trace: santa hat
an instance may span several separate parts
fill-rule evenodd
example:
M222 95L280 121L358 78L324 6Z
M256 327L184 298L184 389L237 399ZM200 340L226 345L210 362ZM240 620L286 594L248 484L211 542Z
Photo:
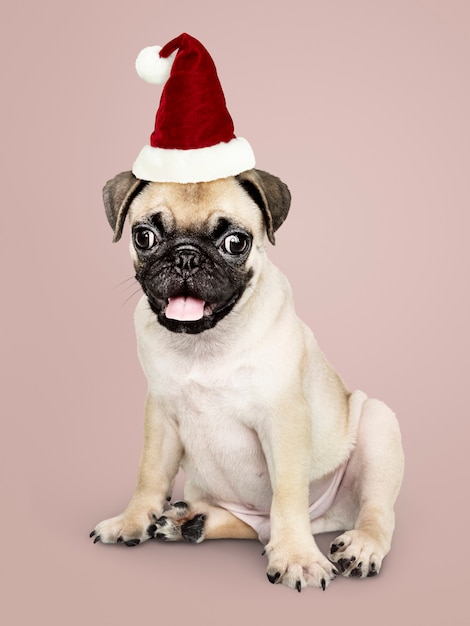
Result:
M235 175L254 167L255 161L253 152L247 140L235 136L233 122L227 109L224 96L212 58L202 44L190 35L184 33L161 48L156 46L143 49L137 57L136 66L138 75L149 83L164 84L159 107L157 111L154 130L150 138L150 145L144 146L133 165L133 175L145 181L189 183L209 181Z

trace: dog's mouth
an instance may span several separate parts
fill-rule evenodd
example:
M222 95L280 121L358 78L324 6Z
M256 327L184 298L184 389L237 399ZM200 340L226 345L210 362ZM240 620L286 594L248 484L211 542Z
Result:
M182 333L197 334L213 327L231 311L241 296L243 290L239 290L227 301L220 303L211 303L192 295L180 295L169 297L165 300L161 299L155 299L148 295L149 304L151 308L157 316L160 323L170 331L178 333Z
M164 314L167 319L183 322L192 322L200 320L205 316L208 317L214 312L214 306L200 299L189 296L180 296L178 297L172 297L167 300L166 306Z

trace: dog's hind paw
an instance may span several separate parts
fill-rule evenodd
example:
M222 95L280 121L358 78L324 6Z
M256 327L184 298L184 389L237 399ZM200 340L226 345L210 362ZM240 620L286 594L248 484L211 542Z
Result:
M188 503L180 501L170 505L171 509L166 512L152 524L148 527L147 532L149 536L162 541L185 541L191 543L201 543L205 538L205 528L206 514L199 514L193 510Z

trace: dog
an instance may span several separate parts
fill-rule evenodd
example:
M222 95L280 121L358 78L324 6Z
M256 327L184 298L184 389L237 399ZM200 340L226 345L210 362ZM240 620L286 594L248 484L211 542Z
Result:
M311 331L295 314L289 282L267 257L267 246L289 213L290 190L278 177L254 168L236 176L204 183L150 183L137 179L130 171L119 174L105 185L103 193L106 215L118 241L128 215L132 232L131 255L143 295L136 308L135 321L139 357L148 381L144 441L135 492L125 512L98 524L91 534L95 543L136 545L151 538L195 543L216 538L258 539L265 547L268 580L301 591L306 585L324 589L338 575L361 578L377 575L391 544L394 527L394 505L402 481L404 462L400 432L395 414L383 403L358 391L350 392L321 352ZM186 475L184 501L169 504L176 475L181 467ZM341 533L331 544L327 558L315 544L314 534L333 531Z

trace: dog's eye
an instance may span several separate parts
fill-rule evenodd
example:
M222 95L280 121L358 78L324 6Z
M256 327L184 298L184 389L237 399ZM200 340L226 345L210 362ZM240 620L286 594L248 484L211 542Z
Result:
M153 231L148 229L139 229L134 232L133 236L134 242L136 248L142 250L148 250L155 246L156 241L156 237Z
M227 236L222 243L224 251L232 255L240 255L245 253L248 249L250 244L250 240L248 236L242 233L234 233Z

